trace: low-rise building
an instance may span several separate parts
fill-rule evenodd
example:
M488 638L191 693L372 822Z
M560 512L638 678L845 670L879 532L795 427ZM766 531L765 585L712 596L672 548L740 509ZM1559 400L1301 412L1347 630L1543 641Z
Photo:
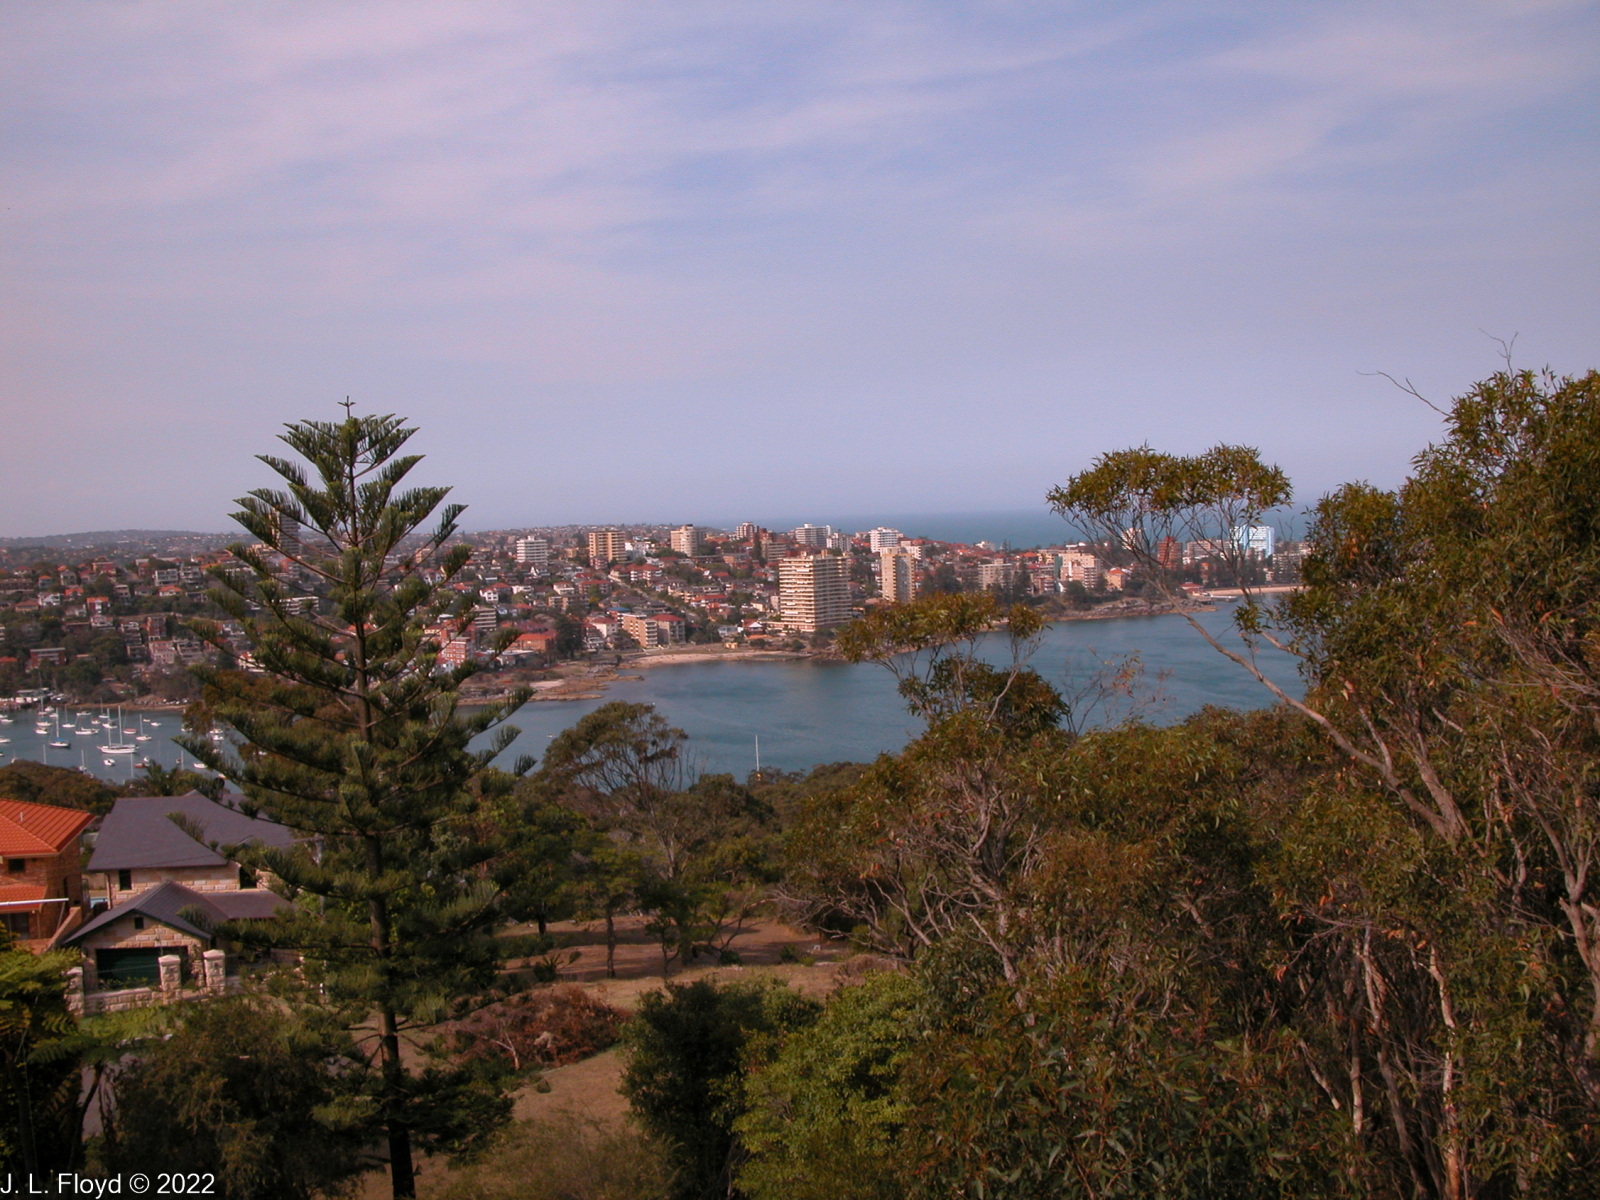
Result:
M674 614L636 614L628 613L621 616L622 627L641 648L649 649L669 645L683 643L686 639L686 623L683 618Z
M0 879L0 922L16 940L46 945L82 908L79 838L94 819L88 811L0 798L0 857L4 858L5 870Z
M168 954L179 955L185 977L201 976L203 952L218 947L207 926L216 921L267 918L288 904L215 847L256 843L287 850L294 840L291 829L263 818L249 816L234 806L240 797L227 797L221 804L194 791L178 797L119 797L98 832L86 872L91 904L98 913L64 939L62 945L76 947L84 954L86 979L123 986L154 985L159 979L158 960Z

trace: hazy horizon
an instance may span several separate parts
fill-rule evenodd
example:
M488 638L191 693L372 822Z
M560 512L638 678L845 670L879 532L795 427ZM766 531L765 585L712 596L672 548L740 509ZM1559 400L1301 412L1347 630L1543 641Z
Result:
M615 513L709 514L1021 512L1102 451L1138 444L1191 453L1220 441L1253 445L1288 471L1304 501L1350 479L1392 487L1441 426L1437 414L1372 371L1408 378L1438 404L1501 366L1496 338L1516 338L1515 363L1575 374L1595 366L1600 9L1587 3L1067 4L949 6L911 0L864 6L821 0L766 7L711 0L666 6L319 0L289 7L170 4L13 5L0 9L0 127L7 204L0 208L0 537L105 527L224 529L232 498L273 479L256 461L288 420L337 418L339 399L416 422L421 482L450 483L477 527L569 523Z

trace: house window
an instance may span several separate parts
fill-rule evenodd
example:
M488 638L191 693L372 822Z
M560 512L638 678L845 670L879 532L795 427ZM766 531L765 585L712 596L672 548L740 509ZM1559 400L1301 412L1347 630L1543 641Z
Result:
M257 885L257 879L255 873L242 865L239 869L239 887L242 889L254 889Z
M25 873L27 865L27 860L23 858L7 858L6 863L7 869L10 874L20 874Z
M118 871L118 890L132 890L132 877L130 869L123 869Z
M134 916L132 920L133 928L137 931L145 929L145 918L141 916Z

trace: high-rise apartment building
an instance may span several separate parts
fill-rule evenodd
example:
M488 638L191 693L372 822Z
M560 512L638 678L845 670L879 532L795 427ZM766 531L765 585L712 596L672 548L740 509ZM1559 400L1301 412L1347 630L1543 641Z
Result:
M977 583L981 589L995 589L1008 588L1015 583L1018 570L1014 563L999 561L992 561L978 564Z
M610 563L623 560L626 556L626 540L620 531L612 529L590 531L587 536L590 562L592 567L599 569Z
M883 598L890 603L903 603L912 599L917 593L917 582L913 558L900 553L892 552L880 555L880 591Z
M1164 570L1178 570L1182 566L1183 548L1182 543L1170 534L1161 538L1156 547L1156 555L1158 563Z
M786 627L803 632L814 632L844 623L851 617L845 559L829 554L809 554L783 558L778 561L780 617Z
M758 528L753 522L742 522L736 527L735 536L736 541L747 541L755 538L758 532Z
M294 518L278 513L272 518L278 537L278 547L284 554L299 558L304 555L305 547L302 538L302 527L300 522Z
M1238 549L1259 558L1270 558L1274 556L1275 542L1275 527L1265 525L1237 526L1233 531L1233 540Z
M672 550L688 557L694 557L700 553L700 531L693 524L686 524L672 530L670 534L670 545Z
M1074 551L1070 551L1060 557L1060 579L1064 582L1077 582L1088 588L1093 588L1103 581L1104 566L1099 557L1091 553Z
M807 523L791 531L794 539L801 546L817 548L826 548L832 531L830 526L818 526Z
M897 549L902 537L901 531L881 526L870 531L869 535L869 549L874 554L879 554Z
M542 572L548 567L549 555L549 544L547 539L533 536L517 539L514 545L514 560L520 565L531 567Z
M882 554L887 550L899 549L899 539L901 539L901 531L884 528L878 528L867 535L867 548L876 554Z

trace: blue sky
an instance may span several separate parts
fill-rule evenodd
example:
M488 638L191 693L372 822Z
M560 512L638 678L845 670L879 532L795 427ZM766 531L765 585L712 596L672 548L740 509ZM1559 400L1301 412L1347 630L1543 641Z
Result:
M1598 366L1600 11L1595 4L871 3L186 3L181 0L0 7L0 537L128 526L223 529L231 498L267 479L254 460L285 420L337 416L336 399L414 418L429 480L454 483L471 528L559 522L1024 509L1100 451L1143 441L1182 452L1223 440L1252 443L1289 470L1304 500L1349 477L1392 485L1438 427L1434 413L1365 371L1404 375L1441 402L1500 364L1492 336L1517 336L1515 362L1573 373Z

